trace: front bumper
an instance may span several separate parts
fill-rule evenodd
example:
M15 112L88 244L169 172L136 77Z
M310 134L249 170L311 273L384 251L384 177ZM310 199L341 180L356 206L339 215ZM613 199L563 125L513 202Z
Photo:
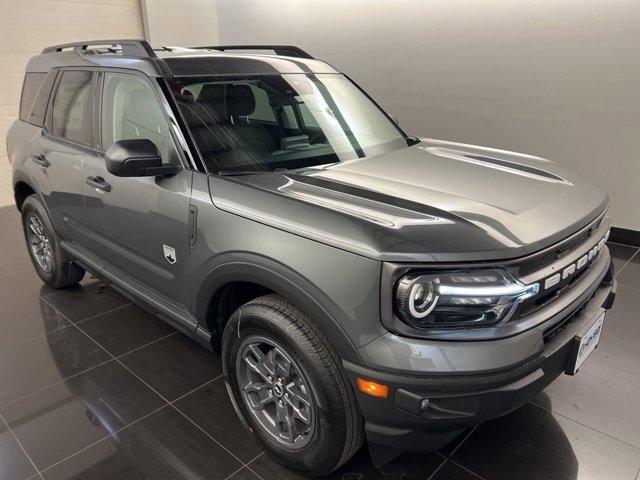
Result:
M575 306L565 320L556 324L560 325L535 353L527 357L526 361L503 369L481 372L468 372L452 371L446 374L433 372L422 376L410 375L406 373L385 372L344 361L344 366L354 386L361 410L365 418L367 438L370 443L392 447L397 450L408 451L430 451L446 444L467 427L507 414L528 401L566 370L574 347L575 337L592 323L598 315L612 306L616 291L616 284L611 267L590 292L590 299ZM389 396L385 399L375 398L358 391L356 381L358 377L374 381L389 386ZM494 341L494 349L501 349L503 341ZM424 407L424 399L428 399L428 407Z

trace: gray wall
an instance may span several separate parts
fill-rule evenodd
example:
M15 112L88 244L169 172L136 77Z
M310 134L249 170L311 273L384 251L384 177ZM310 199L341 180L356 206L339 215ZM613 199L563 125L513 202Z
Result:
M214 45L218 43L218 26L216 6L215 0L170 0L140 0L145 31L145 38L153 45L177 46Z
M580 173L610 191L614 225L640 230L640 163L636 145L640 129L640 0L619 0L341 0L217 0L221 43L293 43L339 67L367 89L387 110L398 115L402 126L411 134L467 142L527 152L552 159Z

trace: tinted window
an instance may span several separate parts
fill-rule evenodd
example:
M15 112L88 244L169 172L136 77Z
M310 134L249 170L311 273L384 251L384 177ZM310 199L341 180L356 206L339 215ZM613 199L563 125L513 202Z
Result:
M86 145L92 145L92 125L91 90L92 72L82 71L65 71L57 89L52 108L52 134Z
M169 131L169 124L164 115L155 93L148 84L142 79L133 75L110 73L105 73L102 100L101 136L103 148L107 149L115 142L120 140L141 138L148 139L155 143L166 162L172 162L173 145Z
M52 89L58 72L52 69L47 75L39 89L27 120L30 123L39 126L43 126L47 107Z
M31 110L37 93L47 73L26 73L23 85L19 114L19 118L24 121L28 121Z
M255 104L254 111L246 117L250 120L261 121L275 123L277 122L273 107L270 105L270 101L266 91L253 85L250 85L254 98Z
M266 171L284 168L290 170L373 156L406 147L407 142L403 134L370 99L347 78L338 74L272 74L237 77L174 77L169 84L208 170L212 172L229 172L245 170Z

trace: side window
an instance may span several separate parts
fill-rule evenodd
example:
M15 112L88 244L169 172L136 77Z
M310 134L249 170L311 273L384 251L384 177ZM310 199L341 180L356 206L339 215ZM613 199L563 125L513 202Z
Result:
M306 127L320 128L318 122L310 111L306 103L301 103L299 106L300 112L304 123Z
M64 71L59 83L52 106L52 126L51 130L53 134L86 145L92 145L92 109L91 94L92 72L88 71Z
M283 113L282 118L282 127L289 129L297 129L299 128L295 114L291 105L284 105L282 108Z
M107 149L115 142L121 140L142 138L151 140L158 148L165 162L175 162L174 150L169 130L169 124L165 117L155 94L149 85L142 79L133 75L107 72L104 77L101 112L101 138L103 148Z
M278 123L273 109L270 104L268 95L266 91L253 85L249 85L252 91L255 103L255 109L247 118L251 120L268 122L273 123Z
M19 114L19 119L25 121L29 121L29 116L37 93L47 73L26 73L23 84Z

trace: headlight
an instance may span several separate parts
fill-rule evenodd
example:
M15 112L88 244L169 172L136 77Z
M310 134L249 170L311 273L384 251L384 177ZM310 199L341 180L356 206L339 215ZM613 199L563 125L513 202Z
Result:
M451 272L421 274L408 274L398 281L395 291L395 309L398 316L407 324L417 329L489 326L506 322L520 302L538 293L539 284L524 285L513 278L507 271L497 270L479 270L477 271Z

